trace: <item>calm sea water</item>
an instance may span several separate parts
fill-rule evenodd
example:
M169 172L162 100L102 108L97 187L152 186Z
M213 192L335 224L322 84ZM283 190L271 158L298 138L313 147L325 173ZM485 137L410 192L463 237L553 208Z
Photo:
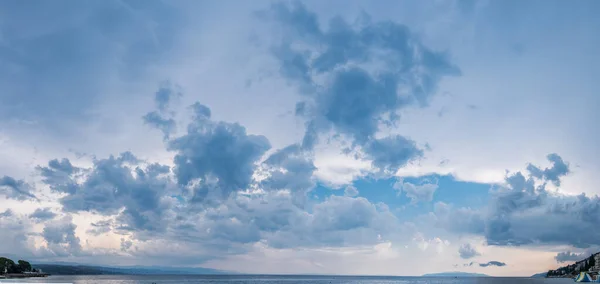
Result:
M440 278L410 277L363 277L341 276L231 276L224 275L222 276L207 276L165 275L103 275L99 276L52 276L42 279L38 278L13 280L0 279L0 283L21 283L25 282L32 283L62 283L85 284L99 283L100 284L164 284L185 283L189 284L196 283L202 284L206 283L229 284L259 284L263 283L272 284L303 284L307 283L324 284L340 284L344 283L353 284L398 284L402 283L431 284L441 283L446 284L460 284L464 283L468 284L483 283L497 284L508 283L522 284L537 283L573 283L573 280L569 279L519 278Z

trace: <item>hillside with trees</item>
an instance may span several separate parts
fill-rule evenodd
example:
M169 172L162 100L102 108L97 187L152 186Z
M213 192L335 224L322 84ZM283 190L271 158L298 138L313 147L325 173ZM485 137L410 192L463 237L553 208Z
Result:
M585 259L578 261L573 264L558 268L558 269L548 271L546 277L573 277L581 272L585 272L596 273L600 270L600 252L591 255L591 256Z

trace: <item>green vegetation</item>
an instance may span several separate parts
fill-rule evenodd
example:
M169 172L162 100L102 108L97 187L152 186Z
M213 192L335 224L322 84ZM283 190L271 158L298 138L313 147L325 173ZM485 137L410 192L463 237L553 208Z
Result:
M18 274L28 272L32 272L33 270L31 265L29 262L22 260L18 260L17 264L12 260L4 257L0 257L0 274L8 273L11 274Z
M22 260L18 260L18 266L20 271L23 272L30 272L32 271L32 267L30 263L26 261Z

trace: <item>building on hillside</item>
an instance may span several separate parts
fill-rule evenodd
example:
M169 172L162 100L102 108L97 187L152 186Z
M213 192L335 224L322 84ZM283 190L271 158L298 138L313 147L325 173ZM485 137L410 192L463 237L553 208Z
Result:
M600 270L600 253L596 253L594 256L594 259L595 265L590 268L591 271L599 272Z

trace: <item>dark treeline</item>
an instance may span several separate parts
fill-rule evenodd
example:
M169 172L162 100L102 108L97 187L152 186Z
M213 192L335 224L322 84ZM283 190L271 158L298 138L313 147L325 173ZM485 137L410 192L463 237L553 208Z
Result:
M18 260L17 263L10 259L5 257L0 257L0 274L6 274L4 273L12 274L16 274L30 272L37 272L36 269L32 268L31 264L28 262L24 260Z

